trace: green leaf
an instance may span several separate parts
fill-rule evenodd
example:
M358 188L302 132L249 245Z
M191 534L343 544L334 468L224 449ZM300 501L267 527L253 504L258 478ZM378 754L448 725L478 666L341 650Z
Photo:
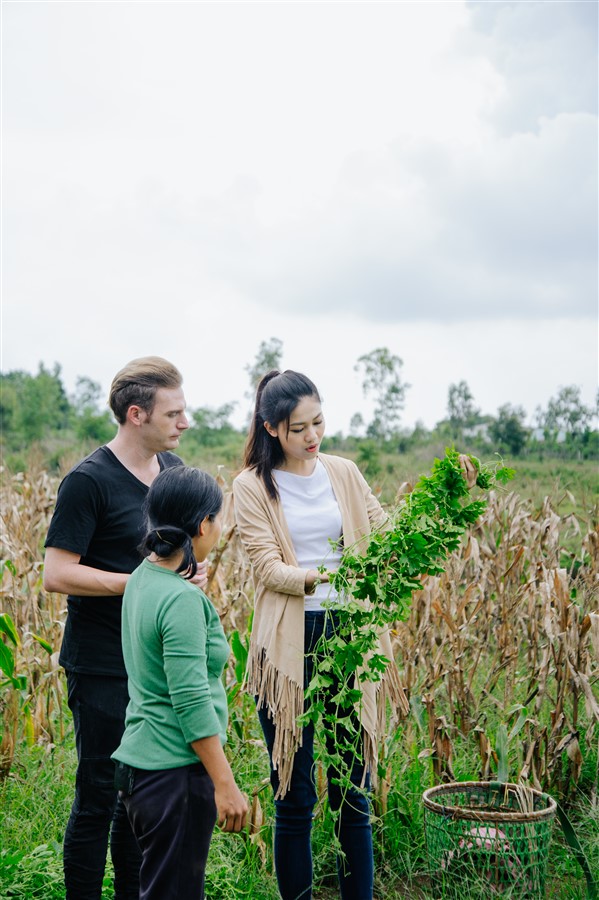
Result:
M522 707L522 711L519 716L516 722L509 732L508 742L512 740L521 730L528 718L528 712L527 707Z
M16 577L17 573L16 568L14 564L11 560L4 560L0 565L0 581L2 580L5 568L10 572L13 577Z
M34 727L32 714L28 703L23 705L22 716L24 720L24 734L27 746L31 747L34 742Z
M495 473L495 479L500 483L504 484L511 480L515 477L516 472L513 468L501 467Z
M17 631L13 621L10 615L6 613L2 613L0 616L0 632L5 633L15 646L18 647L20 643Z
M12 680L15 662L13 654L3 641L0 641L0 669L3 674Z
M234 669L236 678L240 684L243 680L247 666L248 652L247 644L244 644L238 631L236 629L231 636L231 646L235 659L235 665Z
M568 844L574 852L576 859L584 874L587 885L587 897L591 900L597 900L597 882L593 876L592 870L572 825L566 813L558 801L557 806L557 814L565 837Z
M508 779L508 740L507 729L504 724L500 724L497 730L496 745L496 751L498 759L498 769L497 780L501 783L506 783Z
M53 653L53 649L51 645L48 641L36 634L32 633L30 634L39 645L50 655Z

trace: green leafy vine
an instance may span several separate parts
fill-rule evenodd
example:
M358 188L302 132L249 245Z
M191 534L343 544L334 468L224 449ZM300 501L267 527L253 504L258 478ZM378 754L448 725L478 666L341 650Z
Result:
M307 688L303 725L310 721L319 726L327 748L320 757L325 765L334 767L343 781L347 774L348 760L359 758L361 753L361 731L355 711L361 704L364 683L381 681L390 660L380 653L379 637L382 632L408 617L413 593L421 589L423 576L441 574L446 560L458 546L464 534L486 509L486 499L472 499L460 463L460 454L454 449L447 449L444 459L435 459L430 475L421 477L412 492L405 497L391 514L386 529L372 533L365 548L345 548L340 565L332 580L332 585L340 599L326 604L327 614L335 617L335 634L319 642L315 649L315 673ZM478 470L476 485L484 492L511 479L515 472L498 463L494 468L484 466L474 457L469 457ZM333 693L332 708L323 701Z

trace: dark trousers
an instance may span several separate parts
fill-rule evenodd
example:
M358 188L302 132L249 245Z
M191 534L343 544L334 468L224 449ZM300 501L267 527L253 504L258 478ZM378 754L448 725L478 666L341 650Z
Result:
M303 741L295 756L290 788L284 798L275 801L275 832L274 849L275 865L279 890L283 900L310 900L312 893L312 869L311 834L313 811L317 798L314 776L314 727L310 725L303 730ZM372 900L373 886L373 853L369 803L363 792L334 783L336 772L331 768L327 772L329 804L332 810L340 812L336 824L336 832L342 852L336 859L342 900ZM311 654L324 629L328 638L334 631L334 618L319 612L305 612L305 657L304 686L308 685L314 670L314 658ZM270 755L274 744L275 728L263 706L258 713L267 746ZM353 758L345 759L351 772L351 783L357 787L362 782L363 766ZM327 712L338 713L330 698L336 693L333 686L324 702ZM276 794L279 784L277 772L271 769L271 783ZM328 750L331 754L335 747L329 746Z
M74 801L64 838L64 871L67 900L101 900L109 836L115 876L115 900L138 900L141 855L130 826L124 806L118 799L114 783L114 763L110 756L118 748L124 729L125 712L128 701L127 679L67 672L68 702L73 715L78 763Z
M197 764L166 770L152 771L133 769L134 779L132 794L123 798L133 830L143 854L140 878L139 900L203 900L206 862L211 838L216 820L216 808L213 783L202 764Z

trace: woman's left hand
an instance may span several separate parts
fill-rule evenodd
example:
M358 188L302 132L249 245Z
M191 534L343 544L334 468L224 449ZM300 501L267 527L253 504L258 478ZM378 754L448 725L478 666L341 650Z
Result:
M475 486L478 475L478 470L468 455L462 454L459 457L459 462L469 490Z
M196 575L189 579L191 583L196 585L203 590L207 587L208 581L208 564L207 560L197 562L197 570Z

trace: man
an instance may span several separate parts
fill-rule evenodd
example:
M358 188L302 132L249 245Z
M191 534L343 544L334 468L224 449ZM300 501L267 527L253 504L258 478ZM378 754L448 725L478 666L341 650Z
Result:
M126 673L121 648L121 603L126 581L141 560L138 548L143 532L143 504L150 485L162 469L183 463L172 451L177 448L182 432L188 428L181 374L172 364L159 357L145 357L131 361L115 377L111 385L109 403L119 426L115 438L76 465L61 483L46 542L44 588L68 594L68 611L60 658L67 675L69 705L73 715L78 761L75 797L65 835L64 866L67 900L101 900L109 832L115 876L115 900L138 900L141 856L113 784L114 765L110 757L121 741L128 698ZM205 565L194 581L206 584Z

